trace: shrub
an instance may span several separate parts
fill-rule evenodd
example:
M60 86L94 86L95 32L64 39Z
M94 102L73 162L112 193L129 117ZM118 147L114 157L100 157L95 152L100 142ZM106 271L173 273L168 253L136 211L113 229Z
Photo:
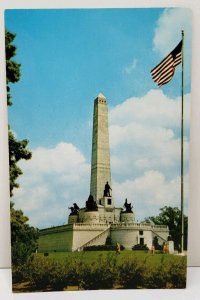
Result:
M187 269L186 258L184 257L182 257L181 260L177 261L174 261L170 263L168 273L169 271L169 275L168 282L169 283L171 287L176 288L185 288L186 286L186 267Z
M88 246L84 247L84 249L82 250L87 251L102 251L104 250L108 251L112 250L110 251L114 250L113 251L115 250L115 245L94 245L92 246Z
M140 262L136 259L131 259L133 260L125 260L123 264L119 266L118 271L119 269L118 276L118 283L123 286L123 288L127 289L138 288L143 286L143 282L144 274L146 270L146 260Z
M147 273L145 273L144 282L144 288L184 288L186 284L186 260L185 258L176 260L169 261L165 259L165 256L162 256L160 263L156 266L154 268L150 267Z
M110 245L104 244L106 245L96 245L83 247L85 248L82 250L87 251L115 251L116 249L116 245ZM122 251L126 248L122 245L120 245L120 250Z
M51 264L51 271L49 275L49 285L53 290L58 291L62 290L69 284L68 279L68 264L64 263L60 263L52 261Z
M36 256L32 261L27 264L29 275L29 280L38 288L45 288L49 285L50 281L50 274L52 271L52 265L49 259L42 257L38 257Z
M113 250L113 251L115 250L115 246L113 245L93 245L95 246L90 246L84 247L84 249L82 250L87 251L105 251L103 250L107 251L111 251Z
M93 262L83 262L79 259L67 259L64 261L57 261L50 258L39 255L35 255L24 265L13 267L13 282L21 282L25 280L29 281L36 289L49 290L62 290L68 286L78 286L83 289L87 290L106 289L111 289L118 284L124 289L145 288L184 288L186 281L186 257L177 257L169 255L162 255L159 263L155 265L151 262L152 256L135 258L130 256L125 259L123 257L119 259L114 252L108 252L107 255L100 254L97 260Z
M155 248L155 250L163 251L161 250L163 249L162 244L161 246L158 242L158 238L156 235L153 239L153 244Z
M80 283L81 288L82 288L86 290L109 289L113 288L113 284L116 282L117 276L116 263L116 259L115 255L109 253L107 257L102 259L102 255L100 255L98 261L90 265L84 265L82 270L81 279L81 285Z
M13 265L12 270L12 282L15 283L21 282L25 281L28 277L27 271L27 267L26 264L21 265L17 266Z
M155 289L157 289L166 288L168 279L168 270L167 265L162 262L158 265L153 267L149 267L148 270L148 272L145 272L144 277L144 288Z
M112 240L110 236L109 235L106 239L106 243L104 244L108 245L112 245Z
M32 254L36 251L37 247L38 233L38 229L37 229L33 227L28 224L28 219L23 213L21 210L15 210L14 205L11 201L11 237L12 259L12 264L16 266L19 266L26 263Z
M144 245L136 244L138 245L134 245L132 248L132 250L139 250L148 251L149 249L146 244Z
M68 283L68 285L77 286L79 286L81 281L81 275L83 271L84 267L84 265L81 261L77 260L75 260L73 261L68 263L68 271L66 275L66 279Z

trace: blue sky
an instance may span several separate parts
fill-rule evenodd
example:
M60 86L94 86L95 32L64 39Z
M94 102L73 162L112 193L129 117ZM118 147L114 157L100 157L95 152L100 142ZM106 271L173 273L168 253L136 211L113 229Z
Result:
M33 153L33 160L21 164L25 174L19 180L21 187L15 194L16 206L23 209L34 225L40 226L55 225L66 221L68 204L76 199L82 207L89 193L93 100L100 91L108 98L110 133L112 175L113 185L116 191L116 202L119 206L123 201L125 185L130 200L135 203L139 219L158 212L163 203L156 200L159 196L152 192L152 199L148 200L148 191L139 192L137 182L148 182L150 192L156 182L160 182L160 195L167 193L167 185L171 190L171 184L177 190L180 164L178 152L179 134L179 109L181 82L181 67L179 66L172 81L161 89L156 87L150 76L150 70L177 45L181 38L181 30L185 29L185 51L186 61L185 92L188 105L190 94L191 18L190 11L183 9L68 9L64 10L7 10L5 16L7 29L17 34L15 41L17 48L16 62L21 63L21 81L11 86L13 106L9 108L9 121L18 138L27 138ZM152 210L144 211L148 201L155 203ZM48 207L48 198L54 211L54 220L56 224L51 224L53 215ZM186 115L186 139L188 143L189 119ZM174 191L170 204L174 203L178 205L177 195ZM46 214L42 222L38 212L45 208ZM154 141L147 138L149 134L155 136ZM167 144L172 153L165 153ZM186 157L186 174L188 169ZM120 166L121 161L125 167Z

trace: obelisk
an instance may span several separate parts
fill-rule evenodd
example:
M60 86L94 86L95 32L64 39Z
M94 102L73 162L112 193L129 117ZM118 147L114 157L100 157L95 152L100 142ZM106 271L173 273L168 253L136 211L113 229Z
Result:
M109 143L108 122L108 114L107 101L105 96L100 93L94 101L93 124L92 150L91 170L90 193L99 204L99 199L103 197L105 185L107 181L111 188L110 155Z

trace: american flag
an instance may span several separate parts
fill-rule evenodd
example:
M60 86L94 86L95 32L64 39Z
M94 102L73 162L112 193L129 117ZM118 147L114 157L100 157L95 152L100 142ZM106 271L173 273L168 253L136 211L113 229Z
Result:
M182 59L182 40L169 55L165 58L155 67L151 70L151 74L154 81L159 87L169 82L172 78L174 74L176 66L181 63Z

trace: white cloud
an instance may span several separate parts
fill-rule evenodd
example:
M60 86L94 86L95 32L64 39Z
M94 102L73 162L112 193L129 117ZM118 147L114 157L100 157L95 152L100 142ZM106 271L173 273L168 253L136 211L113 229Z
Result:
M128 74L128 75L132 73L132 71L136 68L138 60L134 58L132 62L124 68L123 73Z
M117 181L122 181L128 178L133 178L149 170L154 169L165 172L166 176L170 176L179 174L180 156L180 113L181 107L180 98L172 99L168 98L161 90L151 90L143 98L130 98L110 111L110 132L111 162L113 175ZM185 95L185 117L184 121L185 131L185 161L188 162L188 149L189 113L190 115L189 103L190 95Z
M67 221L68 212L68 206L71 206L74 202L78 202L79 205L83 206L89 194L89 185L90 165L86 163L84 156L74 145L65 143L60 143L54 148L50 149L42 148L38 148L32 151L32 160L23 162L20 165L23 171L23 175L20 179L20 189L16 190L15 193L14 200L16 208L21 208L30 219L31 224L38 226L47 226L56 225Z
M157 22L157 27L156 25L155 32L153 42L154 50L158 52L161 57L165 57L169 53L172 51L182 38L181 31L184 30L184 46L185 68L185 76L188 83L190 80L191 55L191 51L192 29L192 13L190 9L186 8L174 8L168 9L167 7L161 15Z
M180 176L175 177L170 180L166 179L163 173L153 170L149 170L151 171L146 172L141 176L135 179L131 180L127 180L121 183L117 182L113 182L113 190L115 191L116 201L118 205L124 202L125 198L128 198L128 202L131 202L136 216L136 220L141 220L149 216L156 215L159 213L159 209L164 206L170 206L174 207L176 206L180 207ZM188 174L185 178L185 185L188 186ZM185 198L188 198L188 190L186 190Z
M181 31L184 30L185 36L185 38L187 42L191 42L192 25L191 21L192 17L192 14L190 9L180 8L173 8L169 9L165 9L163 13L158 20L153 41L154 46L154 50L158 51L163 56L167 54L176 46L181 39Z
M180 125L181 103L181 98L179 97L172 99L165 95L162 90L155 89L157 90L150 90L147 94L142 97L133 97L126 100L114 108L110 111L109 120L111 126L116 124L120 126L128 124L133 121L136 122L143 123L149 126L155 125L155 126L159 125L165 127L169 126L178 128ZM184 102L185 110L184 122L185 120L185 126L189 127L189 119L190 103L189 105L190 95L186 94Z
M181 107L181 98L170 99L160 90L151 90L144 96L140 98L133 97L121 103L111 110L109 115L110 127L111 162L113 178L113 192L117 205L121 205L126 197L133 203L136 216L136 220L141 220L148 216L158 214L161 207L166 206L176 206L180 207L180 137ZM190 107L190 93L184 96L185 106L185 114L184 118L185 134L184 152L185 168L185 201L187 204L188 196L188 166Z

